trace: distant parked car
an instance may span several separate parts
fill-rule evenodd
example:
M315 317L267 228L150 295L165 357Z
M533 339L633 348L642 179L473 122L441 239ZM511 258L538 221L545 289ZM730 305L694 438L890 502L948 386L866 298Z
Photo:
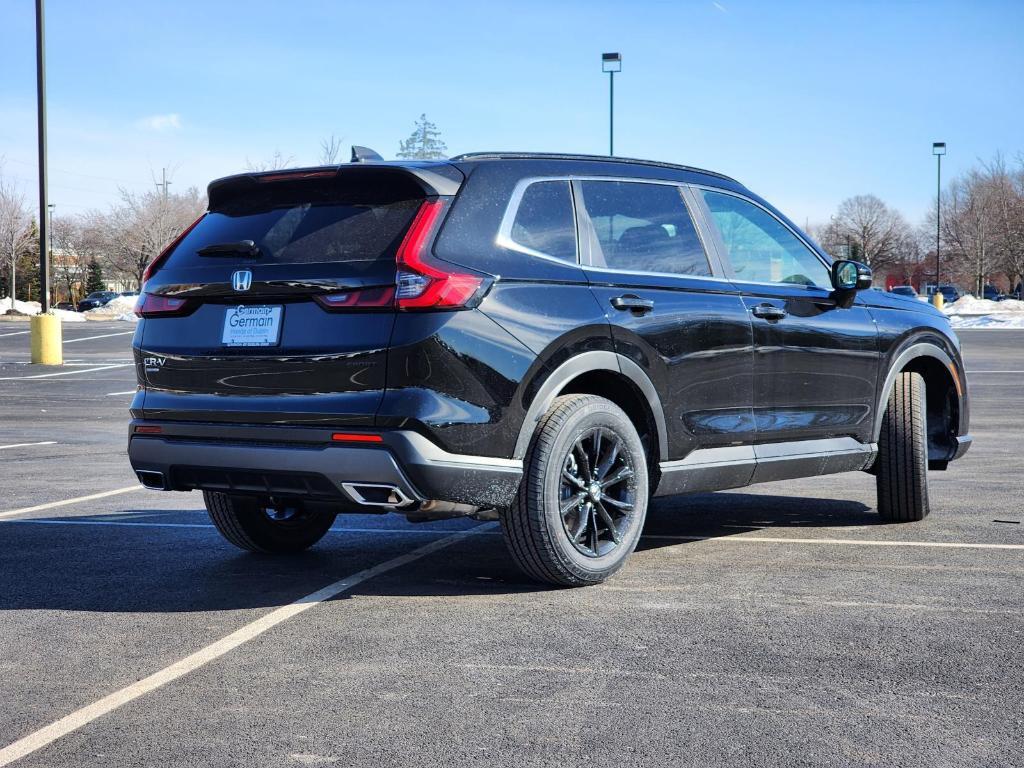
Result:
M86 296L83 300L79 302L77 308L79 312L83 312L100 307L104 306L114 299L118 297L119 293L112 291L95 291Z
M940 284L937 289L943 296L945 303L952 303L960 299L963 295L959 288L951 284ZM936 291L935 286L929 286L928 294L930 299Z
M138 291L122 291L118 296L125 297L138 297L139 293Z
M994 301L1002 301L1005 297L995 286L989 285L983 285L982 298Z
M69 311L77 311L74 303L66 301L58 302L54 308Z
M897 295L913 298L917 298L918 295L916 290L910 285L900 285L889 289L889 292Z

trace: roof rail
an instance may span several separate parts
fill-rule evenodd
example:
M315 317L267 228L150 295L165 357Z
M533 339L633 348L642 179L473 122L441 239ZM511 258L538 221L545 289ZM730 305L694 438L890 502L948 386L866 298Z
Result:
M659 161L612 156L570 153L485 151L479 152L464 153L449 159L450 162L487 159L539 159L562 160L595 161L628 164L638 164L699 173L720 178L740 184L738 180L721 173L695 167Z

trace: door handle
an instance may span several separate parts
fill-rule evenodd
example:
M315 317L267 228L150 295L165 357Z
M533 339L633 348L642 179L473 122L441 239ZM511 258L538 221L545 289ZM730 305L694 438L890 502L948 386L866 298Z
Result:
M778 320L786 317L788 313L786 309L768 304L763 304L755 306L751 310L752 314L757 317L770 320Z
M632 294L627 294L622 296L611 298L610 303L615 309L623 311L627 310L641 314L651 311L654 306L654 301L650 299L644 299Z

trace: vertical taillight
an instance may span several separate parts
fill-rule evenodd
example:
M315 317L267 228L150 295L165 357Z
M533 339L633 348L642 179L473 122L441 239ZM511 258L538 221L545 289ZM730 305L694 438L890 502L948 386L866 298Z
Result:
M203 218L204 218L205 213L201 215L164 248L161 252L145 269L142 276L142 283L140 286L140 291L144 290L145 284L152 275L156 272L160 265L179 244L195 227Z
M440 225L446 206L444 200L425 200L418 210L397 252L397 288L395 296L395 307L404 310L439 309L452 309L470 306L480 295L484 287L485 277L460 271L445 263L432 260L429 254L430 244Z

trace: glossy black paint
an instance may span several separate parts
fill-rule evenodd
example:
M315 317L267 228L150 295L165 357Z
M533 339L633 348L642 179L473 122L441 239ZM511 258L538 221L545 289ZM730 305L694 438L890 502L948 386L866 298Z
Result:
M230 286L231 264L158 271L145 290L195 299L196 307L188 316L141 320L133 342L141 390L132 403L132 414L146 423L251 425L255 428L344 427L416 433L450 454L512 461L533 424L526 416L555 370L588 351L613 355L596 377L582 370L557 385L564 391L599 391L645 421L649 445L664 445L656 460L678 462L697 450L801 440L851 437L866 445L873 444L890 369L906 350L929 344L947 358L913 358L927 378L931 456L937 463L953 457L968 429L968 397L958 342L944 316L923 302L873 290L859 291L848 308L829 289L738 282L712 244L712 224L698 212L695 216L715 273L709 278L630 273L590 268L581 232L581 265L501 248L494 240L514 187L525 177L609 177L704 185L740 194L763 205L796 233L800 231L772 207L731 179L690 169L606 160L499 156L464 159L418 168L416 179L430 195L426 173L455 197L433 246L434 257L493 277L488 293L476 308L433 312L362 311L328 312L311 298L318 293L386 284L395 278L390 265L255 265L251 292L242 297ZM225 310L236 302L281 304L285 309L281 344L267 349L228 349L219 344ZM763 305L786 311L777 317L761 317L751 311ZM254 182L248 177L219 186L217 195ZM622 298L635 297L643 306L616 308ZM832 260L802 235L827 265ZM663 412L663 427L651 415Z

